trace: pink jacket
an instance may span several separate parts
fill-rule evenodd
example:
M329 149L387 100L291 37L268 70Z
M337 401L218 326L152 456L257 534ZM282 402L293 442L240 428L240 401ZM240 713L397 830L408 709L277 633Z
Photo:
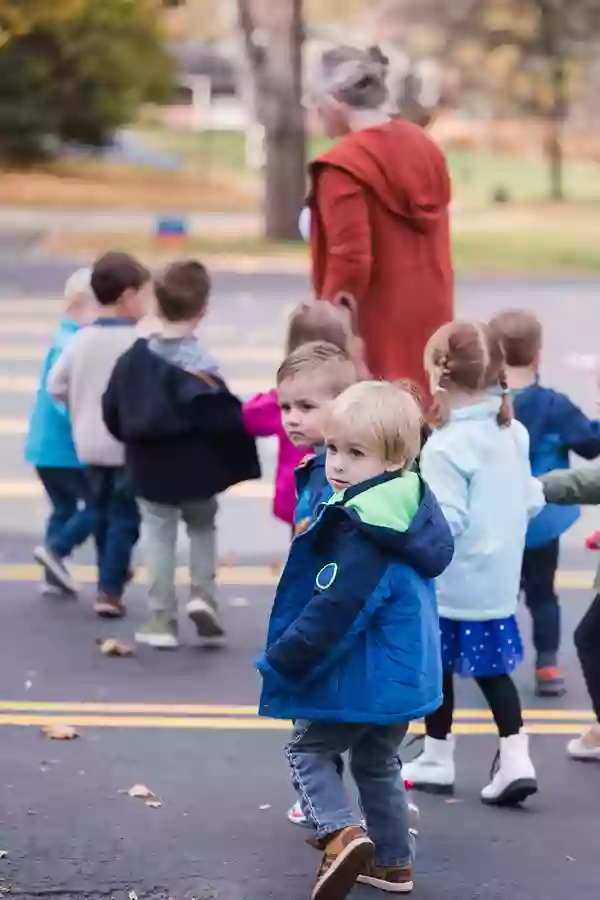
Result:
M278 402L276 388L267 393L258 394L243 405L243 414L245 427L248 433L256 438L274 436L278 437L278 454L273 511L275 516L286 523L292 525L294 520L294 512L296 504L296 493L294 471L297 466L306 455L306 450L296 448L288 439L283 428Z

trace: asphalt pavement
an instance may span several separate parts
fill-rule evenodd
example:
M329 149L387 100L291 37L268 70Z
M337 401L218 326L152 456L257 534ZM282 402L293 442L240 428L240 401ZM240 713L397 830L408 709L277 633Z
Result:
M144 647L128 660L102 657L96 641L110 635L129 641L144 612L144 583L130 589L128 619L115 624L100 623L91 612L93 572L89 548L77 557L81 594L75 602L40 598L32 552L42 528L46 505L34 479L22 461L22 440L41 359L60 310L58 292L73 266L59 261L22 261L17 250L0 258L0 895L29 898L150 900L301 900L308 897L317 857L284 815L293 798L282 750L289 728L255 716L259 683L251 662L261 649L278 566L286 552L287 530L271 519L270 508L275 446L267 440L262 447L264 479L223 497L220 516L221 602L229 636L225 648L197 648L191 629L184 628L184 646L176 653L156 653ZM477 794L486 782L496 746L492 723L473 684L461 682L458 698L458 786L453 801L419 796L422 815L415 896L424 900L563 900L565 895L590 900L598 898L598 810L600 802L600 765L573 764L565 755L565 742L592 720L570 636L589 599L594 556L581 550L583 534L599 526L600 514L591 510L564 540L560 579L564 616L564 665L570 692L559 701L539 701L533 695L530 657L517 672L541 790L522 810L504 811L482 807ZM571 393L590 413L594 408L594 384L589 370L597 351L597 282L470 279L458 284L458 314L485 319L500 307L529 305L546 325L545 379ZM307 282L299 276L215 274L215 293L205 335L241 395L272 386L289 308L307 293ZM80 735L73 741L51 741L40 734L41 725L72 725ZM153 807L126 793L135 784L145 784L156 796ZM368 888L357 888L354 897L376 896ZM180 592L187 593L182 569ZM182 537L181 563L187 549Z

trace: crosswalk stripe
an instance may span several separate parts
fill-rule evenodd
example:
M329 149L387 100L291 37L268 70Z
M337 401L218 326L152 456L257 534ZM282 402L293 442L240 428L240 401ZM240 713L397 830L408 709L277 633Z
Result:
M272 587L278 583L280 572L279 566L243 565L221 566L218 573L219 584L227 586L257 586ZM37 582L40 576L40 567L33 563L1 563L0 568L0 582ZM562 570L557 573L556 585L559 590L589 590L593 584L595 573L591 571ZM76 580L83 584L94 584L97 577L96 566L86 564L73 566L73 573ZM185 567L178 567L176 574L176 580L178 585L189 585L189 570ZM135 582L142 585L148 580L144 567L138 567Z
M39 499L44 497L44 492L42 484L32 479L18 480L0 481L0 499ZM255 480L242 483L234 486L226 492L226 496L245 499L272 499L274 490L273 485L270 481L262 480ZM0 420L0 433L2 433L2 420Z

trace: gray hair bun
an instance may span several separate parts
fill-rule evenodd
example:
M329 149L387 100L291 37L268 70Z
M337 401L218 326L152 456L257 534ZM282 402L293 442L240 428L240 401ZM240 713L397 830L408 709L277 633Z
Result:
M378 46L374 46L364 50L348 47L340 47L324 52L322 59L322 70L326 92L349 107L356 109L377 109L385 103L388 97L386 82L389 62Z

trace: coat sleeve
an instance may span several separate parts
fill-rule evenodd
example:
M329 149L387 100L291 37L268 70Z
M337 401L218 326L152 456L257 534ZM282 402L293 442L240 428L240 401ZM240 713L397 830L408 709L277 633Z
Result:
M309 680L312 673L336 647L340 650L340 644L365 608L367 601L380 581L385 567L384 554L370 547L360 552L357 542L347 538L340 545L337 561L324 567L318 575L316 590L301 614L269 649L258 665L260 671L270 670L284 680L297 683Z
M582 468L569 471L561 470L549 473L540 478L544 491L546 499L549 503L565 505L579 504L590 505L600 505L600 465L595 465L588 468Z
M600 420L591 420L566 396L560 394L560 405L557 411L559 428L563 442L568 449L585 459L591 460L600 455Z
M248 434L256 438L276 435L279 431L281 420L281 415L276 397L272 392L258 394L243 404L243 415L244 425Z
M454 538L463 533L468 526L469 519L468 508L469 504L468 489L468 480L448 453L442 447L434 447L432 442L428 441L423 448L420 459L420 473L433 492L440 506Z
M49 372L47 380L47 389L52 398L57 401L68 404L71 366L74 352L73 347L75 343L75 338L61 353Z
M366 196L360 184L344 171L331 166L324 166L319 175L316 195L319 212L326 236L327 252L324 281L320 299L333 301L340 292L349 293L358 300L362 299L369 286L373 262L372 251L372 242Z

